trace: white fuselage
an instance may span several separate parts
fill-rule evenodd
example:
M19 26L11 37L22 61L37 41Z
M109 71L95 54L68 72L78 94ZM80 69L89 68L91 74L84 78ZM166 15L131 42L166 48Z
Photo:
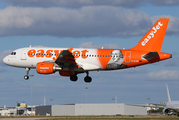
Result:
M176 112L179 112L179 101L170 101L166 103L166 108L164 109L168 109L167 108Z
M67 48L34 48L30 47L28 48L24 48L18 49L14 51L9 55L4 58L3 61L6 64L14 67L29 68L36 68L37 63L47 61L55 61L57 58L58 57L57 54L60 54L60 51L69 49ZM87 70L91 70L93 69L98 70L103 69L100 62L97 57L97 49L91 49L85 50L87 49L78 48L80 49L71 49L72 53L79 53L77 54L73 54L76 55L76 63L80 66ZM35 50L35 52L33 51L30 50ZM30 51L32 52L29 52Z

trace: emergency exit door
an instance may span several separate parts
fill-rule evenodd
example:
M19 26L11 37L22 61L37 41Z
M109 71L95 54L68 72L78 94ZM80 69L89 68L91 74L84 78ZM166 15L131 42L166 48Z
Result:
M131 61L131 51L126 51L125 54L125 63L130 63Z

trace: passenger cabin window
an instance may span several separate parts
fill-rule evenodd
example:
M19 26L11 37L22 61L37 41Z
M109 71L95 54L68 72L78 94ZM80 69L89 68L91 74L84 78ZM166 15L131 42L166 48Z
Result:
M16 55L16 52L12 52L11 55Z

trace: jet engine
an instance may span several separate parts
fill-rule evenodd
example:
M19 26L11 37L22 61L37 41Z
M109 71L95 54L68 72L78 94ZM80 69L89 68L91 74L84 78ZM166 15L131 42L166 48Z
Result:
M170 115L174 114L176 112L170 109L164 108L163 111L165 114Z
M163 109L163 112L167 114L169 113L169 109Z
M40 62L38 63L37 63L36 67L37 73L42 74L51 74L57 72L55 71L60 71L63 69L56 64L57 63L44 62Z

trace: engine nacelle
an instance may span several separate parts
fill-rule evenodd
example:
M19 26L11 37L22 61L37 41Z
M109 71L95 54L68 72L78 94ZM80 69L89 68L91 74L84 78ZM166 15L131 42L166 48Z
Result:
M163 109L163 113L164 112L168 114L169 112L169 110L167 109Z
M168 115L171 115L175 112L173 110L166 108L165 109L164 107L163 112Z
M63 69L56 64L57 63L44 62L40 62L38 63L37 63L36 67L37 73L42 74L51 74L57 72L55 71L59 71Z

